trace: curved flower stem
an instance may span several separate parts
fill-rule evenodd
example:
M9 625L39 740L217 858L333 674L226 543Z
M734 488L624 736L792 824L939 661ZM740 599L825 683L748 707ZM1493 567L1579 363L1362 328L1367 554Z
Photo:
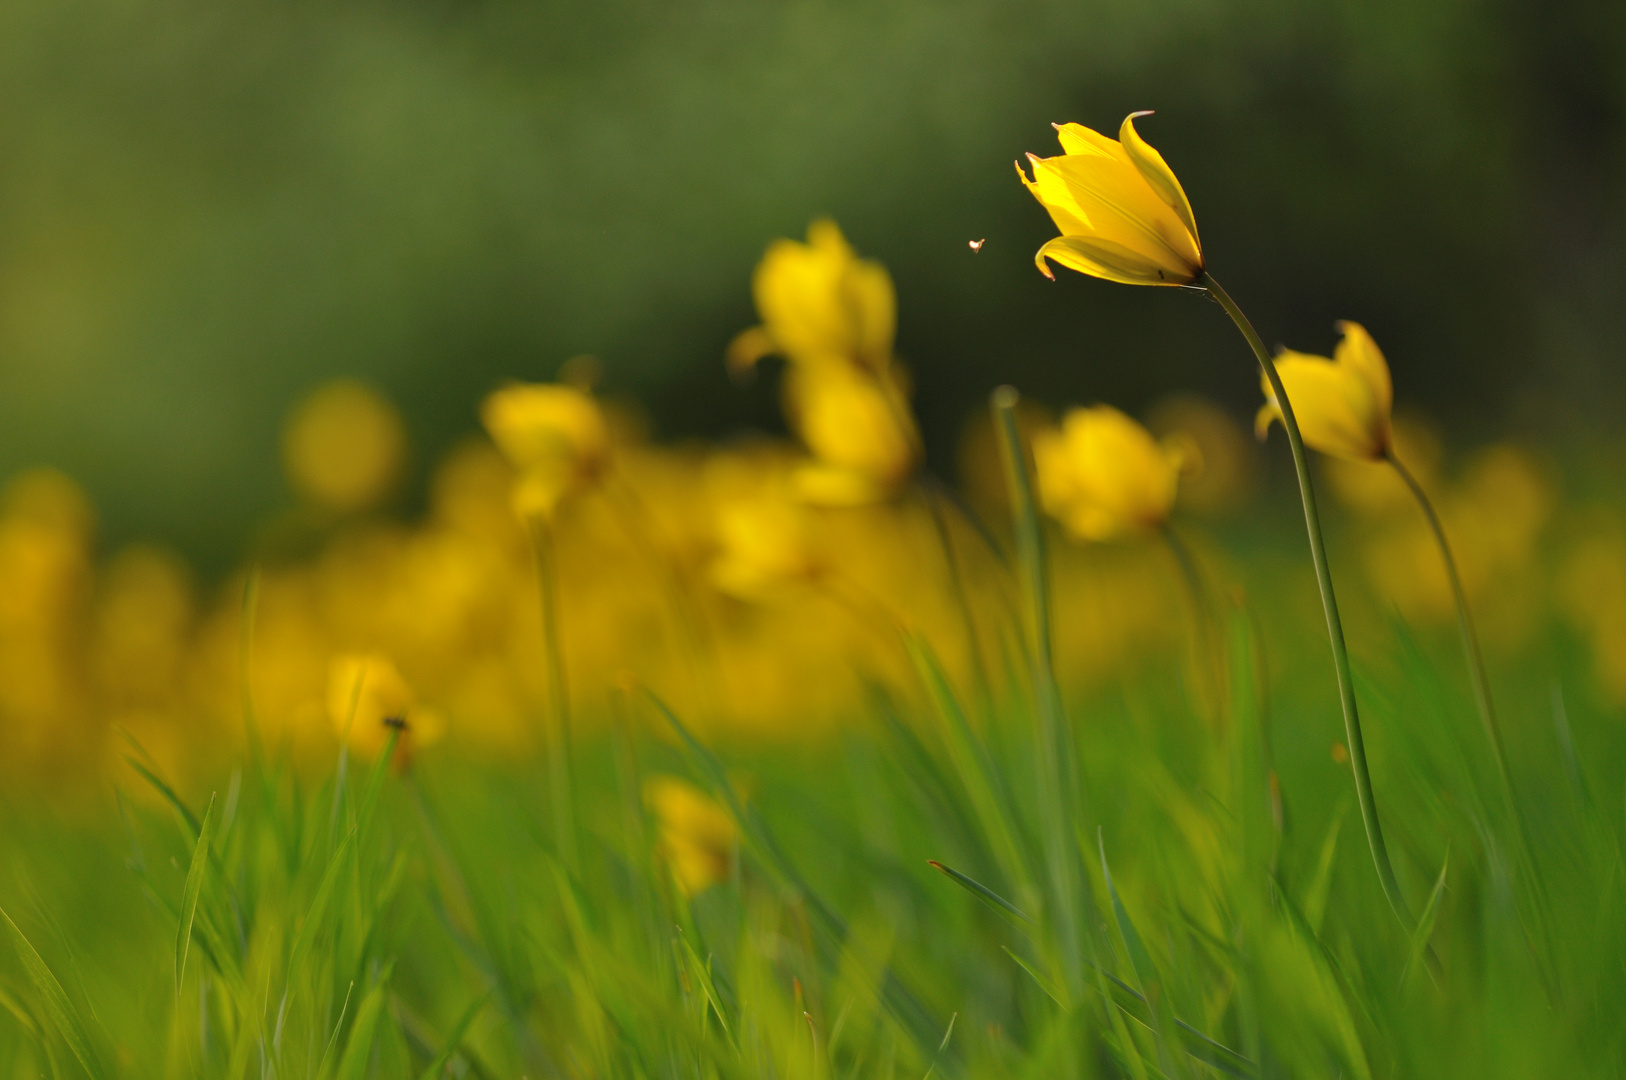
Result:
M933 488L923 485L919 489L932 520L943 556L952 598L961 622L967 650L966 654L980 720L990 721L994 712L992 684L983 650L962 560L957 550L942 499Z
M1296 418L1270 353L1242 311L1206 270L1195 284L1206 289L1225 310L1254 351L1279 406L1293 457L1305 516L1312 557L1325 613L1345 724L1346 736L1359 804L1371 853L1384 893L1400 920L1410 929L1415 923L1402 895L1387 850L1375 804L1344 635L1333 586L1306 455Z
M1459 630L1472 681L1477 708L1488 737L1502 782L1511 799L1512 789L1498 722L1495 713L1479 643L1456 562L1441 521L1420 483L1391 450L1384 456L1415 497L1433 533L1445 567L1457 609Z

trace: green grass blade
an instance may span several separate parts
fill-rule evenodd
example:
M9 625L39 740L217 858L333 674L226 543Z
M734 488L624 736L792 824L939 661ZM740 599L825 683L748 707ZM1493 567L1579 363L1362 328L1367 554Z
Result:
M444 1080L444 1071L460 1048L463 1038L473 1021L491 998L492 992L488 991L475 999L468 1007L450 1031L441 1050L420 1075L420 1080Z
M1098 829L1098 841L1102 871L1118 931L1136 977L1140 994L1147 1004L1151 1019L1151 1028L1157 1044L1161 1067L1166 1074L1177 1074L1179 1058L1171 1049L1177 1050L1181 1047L1173 1029L1175 1025L1161 979L1146 947L1116 889L1104 851L1104 834Z
M123 755L125 761L175 809L181 817L189 830L188 840L196 839L202 824L169 785L150 768L135 756ZM125 738L140 749L131 736L121 731Z
M760 818L741 802L720 760L690 732L673 711L654 693L645 688L642 693L679 737L692 767L704 777L728 809L741 833L763 866L785 886L798 894L825 934L839 947L850 938L847 924L801 876ZM930 1015L911 991L900 980L889 967L880 974L882 1000L922 1049L929 1047L935 1034Z
M992 850L1002 864L1001 868L1011 880L1021 882L1029 877L1028 862L1018 841L1014 809L997 772L992 766L980 741L972 731L939 660L926 641L917 634L905 634L905 645L918 673L944 722L950 755Z
M1449 865L1449 854L1448 850L1437 879L1411 938L1408 958L1401 977L1401 985L1405 984L1416 967L1429 956L1432 933L1437 919L1440 901L1445 887Z
M686 967L690 974L701 987L712 1010L716 1015L724 1033L732 1039L732 1034L715 984L707 964L703 962L686 936L679 933L678 938L681 944Z
M375 1033L386 1001L386 986L381 982L365 995L358 1009L344 1052L341 1057L335 1075L335 1080L362 1080L366 1073L373 1046Z
M365 834L381 795L385 778L392 764L398 742L402 735L402 728L391 726L384 747L369 773L357 815L360 833Z
M1066 989L1038 972L1030 963L1008 947L1001 946L1002 950L1033 979L1036 984L1059 1006L1065 1010L1070 1008Z
M1032 925L1032 920L1017 907L992 890L966 875L938 861L928 859L928 864L1008 919L1022 925Z
M1315 870L1306 889L1301 910L1305 920L1315 935L1319 935L1331 886L1336 851L1342 825L1347 813L1348 804L1347 800L1340 803L1321 845Z
M1070 981L1077 982L1083 978L1083 946L1079 929L1094 919L1081 914L1082 859L1073 829L1079 820L1078 807L1085 799L1054 668L1051 643L1050 594L1044 536L1016 414L1019 395L1013 387L1001 386L992 394L991 407L1012 508L1032 684L1039 766L1037 789L1040 827L1051 896L1045 915L1058 940Z
M938 1062L949 1043L953 1033L958 1014L954 1013L950 1018L949 1022L925 1075L924 1080L930 1080L937 1067Z
M209 848L212 832L215 799L213 795L200 826L198 839L193 851L185 883L174 951L176 994L180 995L200 895L209 859Z
M332 857L300 927L289 955L286 977L290 980L294 978L305 955L311 946L318 928L324 917L328 903L354 843L356 832L352 830L347 833Z
M98 1080L106 1075L94 1050L89 1027L80 1011L44 960L4 909L0 909L0 920L3 920L25 970L43 999L46 1014L75 1057L90 1076Z
M313 1076L318 1080L326 1080L330 1073L330 1063L345 1019L348 1013L348 1007L355 987L353 980L348 986L340 1012L328 1041L322 1058Z

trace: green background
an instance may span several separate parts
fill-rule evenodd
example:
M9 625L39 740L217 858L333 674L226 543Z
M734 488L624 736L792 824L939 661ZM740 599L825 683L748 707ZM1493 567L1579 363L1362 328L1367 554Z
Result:
M218 568L235 556L254 523L290 500L278 471L276 434L289 404L324 377L361 375L403 406L420 468L473 426L478 398L505 377L549 378L571 354L599 355L609 392L639 396L666 437L777 425L772 380L741 390L720 369L725 342L752 320L748 275L766 242L832 213L862 251L886 261L900 286L900 353L910 362L934 468L950 473L957 430L991 385L1007 380L1055 404L1106 400L1135 410L1174 389L1200 389L1244 412L1257 400L1256 374L1232 327L1200 294L1040 278L1030 260L1051 227L1011 171L1022 152L1054 153L1050 121L1075 120L1112 131L1128 110L1159 110L1141 129L1184 180L1214 269L1270 340L1326 352L1338 317L1364 321L1390 355L1400 399L1432 412L1460 442L1508 433L1557 440L1618 425L1626 388L1620 365L1626 260L1626 5L1499 0L1385 0L1355 3L942 0L636 2L149 0L5 0L0 18L0 472L49 462L80 478L101 509L107 538L157 537Z

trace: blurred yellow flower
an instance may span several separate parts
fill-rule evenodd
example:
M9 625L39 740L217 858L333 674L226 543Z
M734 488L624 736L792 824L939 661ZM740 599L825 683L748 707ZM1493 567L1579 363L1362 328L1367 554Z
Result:
M716 801L688 782L672 776L649 777L644 786L644 798L655 817L659 836L658 853L668 865L679 888L687 897L727 879L736 841L736 829L732 818Z
M762 357L776 352L788 360L784 391L786 418L815 459L797 472L796 489L807 501L823 505L857 505L885 500L897 492L917 463L920 451L918 430L909 407L906 379L891 357L895 324L895 298L889 276L880 264L858 258L833 221L822 219L810 225L807 244L785 239L774 241L756 270L753 289L762 325L741 333L730 346L727 359L731 371L749 370Z
M1017 172L1029 190L1047 210L1062 235L1044 244L1036 255L1037 266L1048 277L1054 277L1047 260L1085 274L1128 284L1188 285L1204 274L1204 260L1192 210L1181 185L1160 154L1137 135L1132 121L1149 113L1140 111L1124 118L1117 141L1076 123L1055 125L1065 154L1047 159L1028 154L1033 174L1031 180L1018 162Z
M78 706L83 681L80 669L84 608L90 594L94 516L86 497L71 479L54 469L32 469L11 478L0 495L0 749L31 752L72 738L64 725Z
M747 601L774 600L786 590L817 580L825 569L811 548L804 509L788 498L765 494L724 499L717 506L715 528L717 550L708 570L713 585L724 594Z
M773 241L753 276L753 295L762 324L738 335L728 349L728 366L735 372L747 371L762 357L778 353L794 364L845 363L873 371L884 371L890 362L895 330L895 293L888 272L877 262L859 258L833 221L821 218L809 226L806 244L785 238Z
M132 546L119 551L104 569L98 583L91 644L93 669L109 705L157 707L171 704L180 683L196 620L196 605L190 571L178 557L162 550L144 546Z
M336 733L358 754L371 760L383 751L393 727L401 732L393 762L402 765L414 750L437 741L444 732L444 723L435 711L419 706L415 694L390 659L380 653L340 655L330 663L327 693L327 711Z
M890 374L876 375L846 367L828 366L791 371L787 375L787 407L793 426L816 460L796 471L797 492L809 502L822 505L856 505L884 500L897 492L912 471L919 457L919 436L902 389Z
M566 498L590 486L602 473L609 459L610 433L603 412L589 393L575 387L561 384L512 384L489 395L482 406L482 422L495 443L518 472L513 494L514 509L523 516L551 516Z
M1344 320L1337 325L1343 336L1332 359L1289 351L1279 354L1274 361L1294 412L1305 444L1323 453L1350 460L1373 461L1383 460L1392 450L1391 410L1392 386L1389 369L1381 352L1362 325ZM1262 439L1272 422L1282 417L1269 382L1262 377L1262 385L1267 401L1256 414L1256 431Z
M1415 497L1397 472L1388 463L1328 457L1323 468L1333 494L1346 504L1373 519L1415 513ZM1426 417L1411 411L1396 410L1391 427L1391 450L1426 490L1434 490L1443 483L1440 473L1444 452L1443 439L1436 425Z
M1541 536L1557 500L1550 477L1540 461L1525 450L1509 445L1495 445L1480 451L1469 465L1461 482L1443 496L1439 512L1450 535L1461 540L1453 545L1463 589L1471 600L1494 601L1485 611L1487 633L1504 639L1530 630L1531 618L1497 618L1500 611L1540 585L1534 580ZM1398 519L1370 540L1364 561L1375 584L1408 618L1443 622L1455 612L1455 601L1432 534L1423 521ZM1523 627L1502 627L1501 623L1524 623Z
M282 436L283 463L290 483L302 497L329 509L345 512L371 508L389 494L400 477L406 454L407 441L404 424L395 408L373 389L355 380L341 379L321 386L296 406L287 419Z
M1256 498L1260 484L1260 450L1240 422L1219 405L1198 396L1181 394L1161 401L1148 416L1148 429L1188 451L1180 480L1179 500L1183 511L1215 517L1236 513Z
M1080 540L1102 541L1151 532L1166 520L1174 503L1179 476L1187 452L1174 440L1159 444L1141 424L1109 405L1072 409L1064 416L1059 430L1051 429L1035 434L1033 448L1040 500L1045 510L1062 523L1070 535Z

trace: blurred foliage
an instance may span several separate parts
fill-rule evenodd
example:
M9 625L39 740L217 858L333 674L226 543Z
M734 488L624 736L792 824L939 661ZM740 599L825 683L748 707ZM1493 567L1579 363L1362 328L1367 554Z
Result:
M347 0L337 3L12 0L0 12L0 474L46 462L84 480L115 539L144 534L173 541L217 569L236 552L247 524L283 502L275 435L289 404L330 375L366 377L400 402L417 445L416 476L475 421L476 402L503 377L551 378L567 356L598 354L611 392L639 395L666 434L777 425L772 389L730 390L718 359L749 313L748 270L772 236L797 235L815 214L836 214L859 248L888 262L900 287L900 351L914 371L928 457L946 472L962 419L991 382L1008 379L1057 404L1110 400L1135 409L1180 386L1240 407L1254 399L1252 364L1196 294L1179 302L1076 280L1048 286L1030 265L1049 224L1018 186L1008 163L1025 151L1052 152L1052 119L1112 127L1132 107L1160 110L1145 126L1190 190L1214 268L1271 338L1325 349L1335 317L1364 321L1406 373L1399 391L1469 436L1509 426L1538 433L1618 415L1626 385L1612 361L1620 335L1626 188L1626 9L1611 3L1472 0L1373 3L889 0L867 3L551 3Z

